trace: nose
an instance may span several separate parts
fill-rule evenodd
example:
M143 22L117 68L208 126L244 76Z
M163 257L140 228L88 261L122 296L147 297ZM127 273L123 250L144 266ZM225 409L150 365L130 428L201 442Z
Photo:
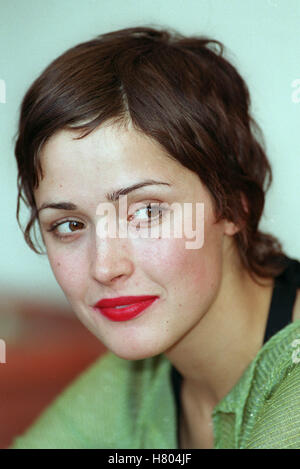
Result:
M128 244L125 239L113 238L104 238L96 241L94 250L91 254L91 273L94 279L103 284L108 285L114 283L119 279L125 280L126 278L130 277L134 269L134 264L131 258Z

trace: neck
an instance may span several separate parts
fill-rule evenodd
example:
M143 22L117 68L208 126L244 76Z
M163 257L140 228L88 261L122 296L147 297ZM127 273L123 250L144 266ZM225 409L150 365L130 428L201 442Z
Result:
M212 408L231 390L260 349L263 343L264 334L273 288L273 279L265 280L263 286L256 283L251 277L241 266L237 256L233 258L228 256L224 261L222 279L218 293L213 303L195 326L178 342L164 353L183 377L183 384L193 398L197 401L204 411Z

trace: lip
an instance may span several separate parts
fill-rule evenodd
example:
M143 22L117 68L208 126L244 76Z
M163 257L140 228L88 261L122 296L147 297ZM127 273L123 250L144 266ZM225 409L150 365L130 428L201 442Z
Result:
M103 315L109 319L113 321L126 321L132 319L141 313L153 303L159 296L147 296L139 296L121 297L109 299L103 299L98 302L94 305L94 310L99 311ZM122 308L115 308L118 306L122 306L127 305L129 306Z

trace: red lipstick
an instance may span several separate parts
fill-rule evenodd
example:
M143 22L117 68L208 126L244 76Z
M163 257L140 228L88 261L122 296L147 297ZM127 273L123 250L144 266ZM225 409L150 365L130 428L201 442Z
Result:
M109 299L103 299L98 302L94 305L94 309L98 311L102 314L109 319L113 321L126 321L134 318L135 317L151 305L159 296L130 296L128 297L121 297Z

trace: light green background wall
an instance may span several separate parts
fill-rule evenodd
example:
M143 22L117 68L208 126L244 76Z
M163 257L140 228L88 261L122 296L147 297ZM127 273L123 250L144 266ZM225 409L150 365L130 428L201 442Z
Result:
M154 25L171 26L186 34L207 34L224 42L229 50L228 56L237 66L249 85L253 104L252 111L265 133L268 153L274 170L274 183L268 195L265 216L261 225L279 237L289 255L300 258L299 186L300 174L300 86L293 88L291 83L300 78L300 0L0 0L0 79L6 82L6 103L0 102L0 186L1 208L0 255L0 289L38 295L49 295L63 302L63 296L51 272L47 259L31 252L24 241L15 219L16 197L16 167L13 154L13 137L16 131L19 106L24 93L33 80L49 62L66 49L97 34L124 27L140 25Z

